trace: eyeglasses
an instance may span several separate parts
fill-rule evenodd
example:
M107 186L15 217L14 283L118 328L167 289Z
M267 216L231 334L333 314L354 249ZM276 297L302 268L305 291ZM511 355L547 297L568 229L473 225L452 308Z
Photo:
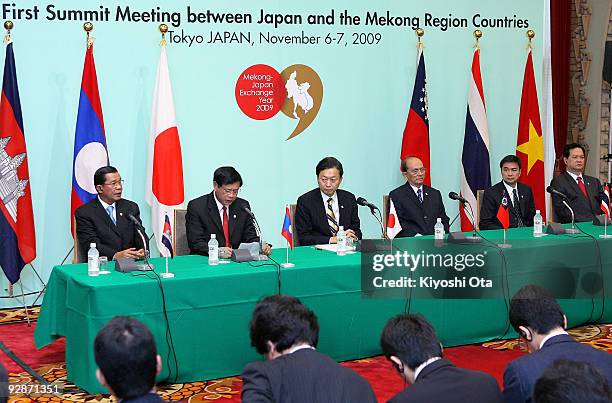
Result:
M414 175L420 174L424 174L426 172L426 168L422 167L423 168L419 168L408 170L408 172Z
M226 195L237 195L239 192L240 188L236 189L221 188Z
M110 183L104 183L104 185L109 186L114 188L123 187L124 183L124 180L120 180L118 181L114 181Z

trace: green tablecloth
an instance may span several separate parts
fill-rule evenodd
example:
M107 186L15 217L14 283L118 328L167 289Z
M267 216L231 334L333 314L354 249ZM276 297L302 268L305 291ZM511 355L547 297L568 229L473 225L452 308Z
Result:
M248 362L261 359L249 344L248 323L256 300L277 292L277 268L256 263L208 266L206 257L182 256L170 261L170 269L176 277L162 280L172 338L178 363L178 381L183 382L237 375ZM152 273L125 274L116 272L89 278L85 264L56 266L51 274L35 333L35 342L39 348L62 336L66 336L66 360L69 380L91 393L104 392L95 377L95 362L93 356L93 341L100 328L115 315L128 315L143 321L153 332L165 367L158 379L173 381L176 374L174 358L170 356L160 288ZM319 349L338 360L354 359L380 354L379 335L388 318L405 310L405 299L374 299L362 297L360 279L360 254L342 256L301 246L292 252L291 260L296 266L282 270L282 293L297 296L317 314L321 326ZM517 229L508 231L508 238L515 246L504 251L508 269L508 287L511 293L531 282L556 284L559 277L571 275L571 268L586 266L599 273L595 243L588 237L550 236L536 239L531 237L531 229ZM432 321L442 342L447 346L479 342L504 335L515 336L512 331L507 331L507 302L501 297L485 299L413 299L410 304L410 312L421 312ZM560 301L572 326L591 319L609 322L612 318L612 300L602 306L602 292L594 299L564 299ZM604 291L612 293L612 250L610 240L597 240L602 255ZM150 259L157 272L165 271L164 259ZM502 236L502 231L488 231L483 235L498 242ZM581 224L586 231L597 236L604 228ZM278 260L284 259L285 249L275 249L273 256Z

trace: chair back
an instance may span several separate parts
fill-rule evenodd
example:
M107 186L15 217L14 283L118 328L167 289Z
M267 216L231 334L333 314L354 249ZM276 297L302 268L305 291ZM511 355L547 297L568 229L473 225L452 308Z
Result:
M174 209L174 227L172 244L174 247L174 255L177 256L190 255L190 250L188 244L186 232L186 209Z

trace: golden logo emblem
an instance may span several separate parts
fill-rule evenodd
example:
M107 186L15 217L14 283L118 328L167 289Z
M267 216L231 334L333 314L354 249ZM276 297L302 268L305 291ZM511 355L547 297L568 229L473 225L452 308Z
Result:
M281 110L287 117L294 119L299 120L291 135L286 139L289 140L295 137L304 131L315 119L322 104L323 98L323 87L322 82L318 74L311 67L301 64L294 64L284 69L280 74L285 84L287 96Z

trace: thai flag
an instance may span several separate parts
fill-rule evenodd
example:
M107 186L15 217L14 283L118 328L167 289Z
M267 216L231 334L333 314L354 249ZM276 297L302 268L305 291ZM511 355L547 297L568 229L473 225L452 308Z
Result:
M292 223L290 215L289 207L287 205L286 207L286 211L283 223L281 234L287 241L291 249L293 249L293 240L292 235L293 231L292 227Z
M609 184L605 184L603 190L604 197L602 198L601 203L601 209L608 219L610 219L610 193Z
M165 214L165 218L163 230L161 243L165 246L168 251L170 255L170 257L173 257L172 234L172 232L169 218L167 214Z
M34 223L26 148L13 48L10 38L6 48L2 94L0 102L0 253L0 265L11 284L15 283L19 280L21 271L25 265L36 258L36 245Z
M431 185L430 172L429 120L428 119L428 104L426 84L426 74L424 54L422 48L419 48L417 69L409 112L403 134L400 158L402 161L411 155L420 158L426 170L424 182L427 186Z
M101 104L98 89L97 79L93 53L93 43L88 43L85 59L81 87L75 135L73 165L71 208L71 228L74 235L74 213L77 208L93 199L97 194L93 180L94 173L100 168L109 164Z
M460 184L461 196L467 200L474 210L477 206L476 199L477 191L491 187L489 149L489 138L483 87L482 83L479 56L479 49L477 48L474 53L471 71L463 148ZM468 231L474 230L470 219L476 212L470 210L467 204L460 209L461 219L461 231Z

